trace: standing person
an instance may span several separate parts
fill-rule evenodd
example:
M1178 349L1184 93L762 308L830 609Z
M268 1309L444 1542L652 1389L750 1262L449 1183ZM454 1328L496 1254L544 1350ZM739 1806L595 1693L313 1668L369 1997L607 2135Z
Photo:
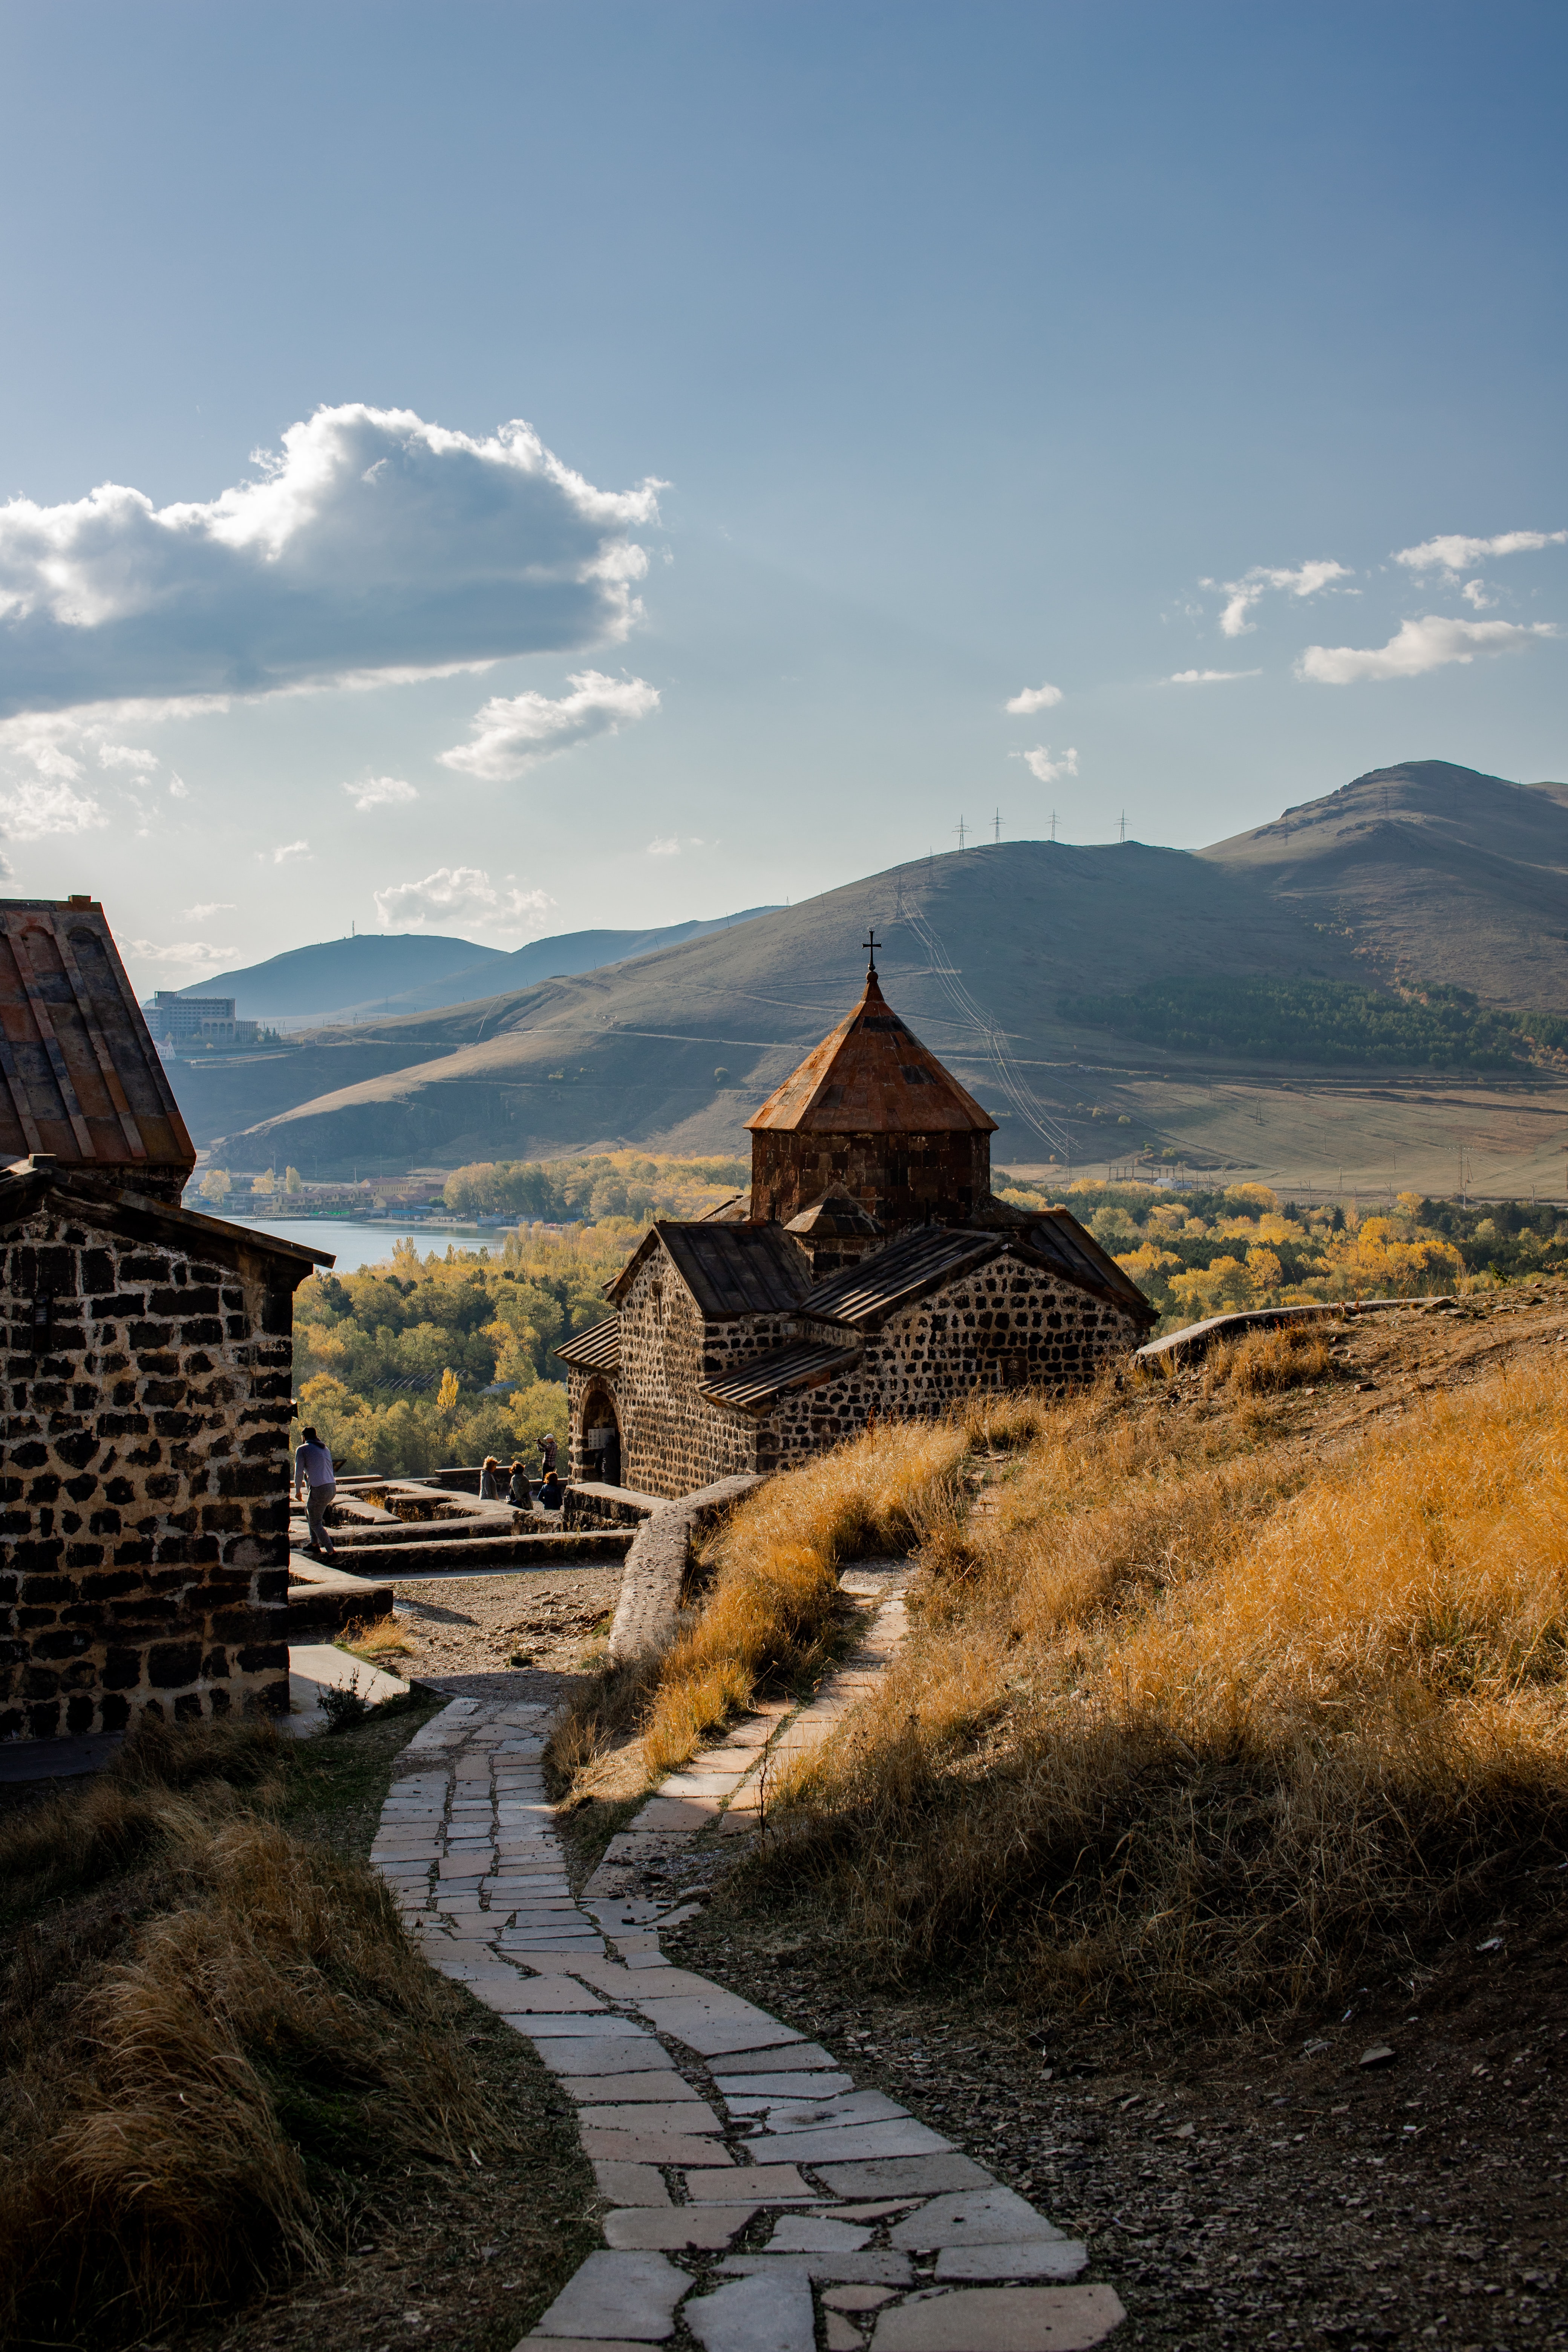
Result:
M294 1498L300 1500L302 1489L309 1485L308 1517L309 1537L306 1549L332 1558L336 1550L325 1523L325 1514L335 1499L335 1476L331 1455L313 1427L306 1427L295 1455L294 1476Z
M497 1501L500 1499L497 1459L492 1456L486 1456L481 1468L479 1493L479 1499Z
M515 1507L526 1509L531 1506L531 1493L530 1481L521 1460L514 1460L510 1466L510 1482L506 1497L507 1502Z
M557 1442L552 1433L547 1433L540 1439L540 1444L543 1474L548 1478L553 1478L557 1465Z

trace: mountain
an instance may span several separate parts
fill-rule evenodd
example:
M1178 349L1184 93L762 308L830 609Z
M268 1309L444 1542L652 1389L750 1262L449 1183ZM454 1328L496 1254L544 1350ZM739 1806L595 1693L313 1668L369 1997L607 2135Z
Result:
M1490 1005L1568 1013L1568 787L1518 785L1441 762L1410 762L1372 775L1196 856L1138 844L1001 843L917 861L625 963L353 1030L323 1028L279 1063L177 1073L187 1119L238 1169L288 1159L310 1174L544 1156L635 1140L694 1150L744 1149L744 1118L855 1000L871 923L886 994L1000 1122L998 1161L1041 1161L1054 1146L1083 1160L1146 1142L1218 1164L1265 1165L1269 1127L1297 1160L1405 1167L1416 1130L1433 1153L1451 1150L1445 1116L1368 1108L1397 1097L1390 1078L1312 1071L1313 1054L1226 1045L1226 1001L1255 1008L1259 990L1295 1003L1378 1002L1400 1020L1400 983L1473 988ZM1167 1048L1117 1013L1142 992L1202 987L1211 1035ZM1509 1100L1546 1090L1533 1116L1562 1125L1568 1097L1550 1074L1522 1066L1483 1082ZM1498 1150L1513 1151L1522 1111L1504 1106ZM1410 1062L1431 1088L1426 1045L1414 1028Z
M1284 812L1278 819L1199 853L1240 880L1254 882L1311 923L1347 927L1386 980L1464 988L1496 1006L1562 1010L1568 995L1568 784L1520 784L1442 761L1424 760L1373 770L1324 798Z
M545 938L511 951L423 933L356 935L289 951L183 990L184 996L233 995L238 1018L313 1023L378 1021L468 1001L480 994L521 990L547 976L568 976L619 962L750 919L766 908L750 908L723 918L640 930L592 929Z

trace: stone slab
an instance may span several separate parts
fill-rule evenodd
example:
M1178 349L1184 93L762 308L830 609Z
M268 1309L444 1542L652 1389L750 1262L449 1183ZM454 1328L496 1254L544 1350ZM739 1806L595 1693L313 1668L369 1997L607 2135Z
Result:
M717 2167L733 2162L720 2145L693 2132L585 2128L581 2132L584 2152L590 2158L663 2165L695 2165Z
M690 2284L689 2278L656 2250L603 2250L590 2253L532 2330L534 2337L613 2338L642 2343L663 2340L674 2331L674 2309Z
M480 1983L468 1979L468 1989L501 2014L532 2011L559 2016L566 2013L604 2012L604 2004L588 1989L568 1979L539 1978L529 1979L515 1978L504 1985L489 1979Z
M934 2273L936 2281L994 2281L1043 2278L1062 2281L1075 2279L1087 2264L1087 2249L1081 2242L1062 2238L1053 2242L1038 2240L1011 2243L989 2243L944 2247L939 2254Z
M671 2207L640 2207L611 2211L605 2216L602 2226L610 2247L668 2250L719 2249L727 2246L759 2210L754 2204Z
M779 2217L768 2239L765 2251L774 2252L858 2252L866 2247L872 2233L868 2227L853 2225L826 2212L788 2213Z
M705 2057L742 2049L749 2051L769 2045L770 2037L781 2044L802 2039L795 2032L756 2011L742 2016L717 2011L697 1999L647 2000L639 2004L658 2031L668 2033Z
M963 2188L994 2186L993 2177L973 2160L958 2150L941 2155L814 2166L814 2170L835 2195L842 2198L868 2197L952 2190Z
M905 2158L952 2151L953 2144L942 2135L912 2119L755 2135L748 2145L760 2160L777 2151L795 2162L815 2165L820 2161Z
M727 2101L748 2099L764 2102L782 2097L795 2098L809 2095L826 2096L854 2088L852 2078L847 2074L827 2072L811 2074L804 2084L800 2075L787 2073L741 2074L721 2074L715 2068L714 2079L717 2089Z
M600 2162L592 2166L599 2193L620 2207L655 2208L667 2207L672 2203L661 2172L655 2166L615 2161Z
M797 2168L793 2164L763 2167L742 2166L727 2172L686 2169L685 2178L688 2194L693 2202L732 2201L738 2197L749 2197L760 2203L793 2203L812 2201L817 2193L808 2187Z
M984 2188L966 2193L938 2195L916 2212L898 2222L889 2233L890 2244L915 2251L989 2244L1018 2244L1034 2242L1065 2242L1064 2235L1017 2193L1001 2184L989 2183Z
M567 2092L584 2106L623 2105L631 2103L657 2103L672 2107L679 2102L683 2115L690 2108L707 2114L711 2112L700 2099L700 2095L670 2066L665 2070L650 2069L646 2072L563 2078Z
M552 2072L574 2078L654 2069L674 2069L673 2059L651 2035L628 2042L616 2041L557 2040L541 2047L541 2054Z
M681 2316L706 2352L815 2352L815 2326L810 2283L802 2273L784 2278L745 2277L689 2302Z
M834 2070L841 2063L816 2042L800 2040L786 2046L764 2046L751 2050L725 2052L723 2070L714 2069L715 2074L767 2070L773 2072L811 2069Z
M721 2135L725 2126L708 2104L695 2097L689 2100L654 2104L632 2102L584 2105L578 2115L579 2128L585 2133L602 2131L669 2132Z
M731 2102L737 2114L765 2114L769 2133L785 2135L816 2126L835 2128L889 2121L912 2122L909 2110L879 2091L863 2088L840 2095L790 2095L763 2099L734 2095Z
M908 2255L871 2250L859 2252L743 2254L727 2257L719 2266L725 2274L753 2273L779 2279L794 2269L817 2283L855 2282L908 2287L911 2283L911 2269Z
M557 2013L528 2015L525 2030L531 2036L543 2038L568 2037L587 2039L590 2020L581 2013ZM592 2021L593 2040L633 2042L648 2038L638 2025L603 2010Z
M1085 2352L1102 2342L1125 2319L1125 2310L1111 2287L1099 2284L1061 2288L959 2289L910 2302L878 2315L871 2352Z

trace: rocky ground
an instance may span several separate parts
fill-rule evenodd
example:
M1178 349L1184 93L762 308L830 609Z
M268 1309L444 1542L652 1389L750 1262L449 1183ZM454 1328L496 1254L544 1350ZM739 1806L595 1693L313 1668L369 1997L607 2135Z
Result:
M398 1672L458 1695L543 1696L536 1678L577 1675L600 1663L620 1588L621 1566L615 1564L473 1577L452 1574L396 1585L396 1612L411 1648L405 1656L387 1660ZM530 1680L500 1684L492 1678L521 1674Z
M992 1988L960 1984L906 1990L866 1986L850 1957L835 1957L808 1901L764 1921L733 1892L666 1942L671 1957L729 1985L826 2044L862 2080L893 2094L1090 2244L1093 2275L1113 2281L1130 2313L1119 2342L1163 2347L1439 2345L1456 2352L1500 2352L1568 2342L1568 2138L1562 2112L1562 2072L1568 2063L1568 1892L1554 1870L1482 1936L1449 1948L1406 1979L1373 1987L1335 2019L1281 2018L1221 2039L1173 2032L1151 2021L1034 2016Z

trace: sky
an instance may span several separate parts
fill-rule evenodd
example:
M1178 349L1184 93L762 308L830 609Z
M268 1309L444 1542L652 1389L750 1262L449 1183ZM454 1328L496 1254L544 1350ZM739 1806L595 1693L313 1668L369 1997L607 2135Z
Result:
M1195 848L1398 759L1443 758L1522 781L1568 778L1563 90L1568 22L1560 5L1354 0L964 1L564 0L564 5L0 0L6 136L0 147L0 843L10 896L100 898L143 992L356 929L448 933L501 947L592 925L647 926L808 895L965 838L1141 839Z

